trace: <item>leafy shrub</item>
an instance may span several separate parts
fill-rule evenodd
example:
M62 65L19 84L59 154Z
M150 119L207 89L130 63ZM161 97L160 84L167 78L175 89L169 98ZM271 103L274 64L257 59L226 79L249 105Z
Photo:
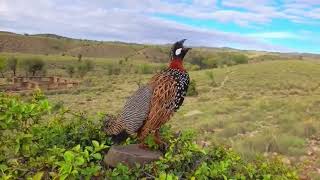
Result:
M213 54L212 54L204 56L205 55L194 55L190 58L188 60L189 63L196 65L200 67L200 69L216 68L220 67L237 65L238 64L246 64L249 62L249 58L245 55L240 53L234 52L218 52Z
M121 72L121 68L119 64L113 63L109 63L111 64L108 64L104 67L107 69L108 75L119 75Z
M67 109L61 108L53 115L51 111L51 106L46 99L41 93L37 93L28 101L22 101L19 97L0 94L0 176L4 179L89 179L93 178L120 179L195 179L297 179L297 175L291 168L286 166L279 160L274 160L258 159L254 162L250 163L243 161L238 154L229 149L216 145L207 149L203 149L194 143L195 135L192 131L186 131L179 133L173 133L168 125L161 129L161 135L168 144L168 148L163 157L156 161L143 166L138 165L130 169L126 166L121 164L114 168L109 168L102 165L102 154L109 149L112 143L108 137L101 131L102 122L89 120L83 113L74 113ZM138 142L135 138L128 138L125 144ZM150 147L155 144L149 139L147 143Z
M12 56L8 58L7 63L7 68L12 71L14 76L16 75L16 72L18 63L18 59L15 57Z
M36 57L30 57L32 58L28 58L24 60L23 65L24 68L27 73L31 73L33 77L34 76L35 76L37 72L39 72L43 71L45 66L45 62L41 59Z
M76 71L74 70L76 70L74 66L72 65L68 65L66 69L67 72L70 77L72 78Z
M151 65L147 64L142 64L138 66L138 72L141 74L152 74L154 71Z
M85 61L80 63L77 68L79 76L82 78L90 71L93 70L94 66L93 62L89 60L85 60Z
M5 60L4 59L0 57L0 72L2 76L3 78L4 76L3 72L5 69Z
M187 92L187 96L194 96L198 95L198 92L196 88L196 81L195 80L191 80L189 84L188 91Z

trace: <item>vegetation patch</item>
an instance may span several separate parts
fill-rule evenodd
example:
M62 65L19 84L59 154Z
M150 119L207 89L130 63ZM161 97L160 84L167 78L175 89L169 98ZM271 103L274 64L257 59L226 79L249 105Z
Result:
M4 179L15 179L19 178L30 179L86 179L103 177L109 179L136 179L147 178L170 179L271 179L298 179L296 172L290 167L285 165L278 159L269 160L263 159L257 159L252 162L244 162L238 154L227 148L216 145L204 150L194 143L195 134L188 131L176 134L167 127L162 128L161 134L169 144L169 148L161 159L142 167L138 165L131 169L121 164L114 168L105 167L102 163L103 155L114 143L101 130L101 121L90 120L85 114L72 112L61 105L53 107L41 93L37 92L30 98L23 101L20 97L0 94L0 176ZM137 139L127 139L126 144L135 143ZM149 140L147 144L153 149L154 142Z

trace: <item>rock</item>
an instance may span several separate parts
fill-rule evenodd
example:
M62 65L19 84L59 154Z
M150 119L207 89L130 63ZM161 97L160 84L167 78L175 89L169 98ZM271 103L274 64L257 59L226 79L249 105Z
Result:
M118 163L121 163L126 165L130 167L134 167L136 163L137 163L141 165L146 164L159 159L161 157L162 153L158 151L153 151L139 148L137 144L131 144L133 145L117 146L112 146L111 148L105 156L104 158L104 162L107 166L116 167Z

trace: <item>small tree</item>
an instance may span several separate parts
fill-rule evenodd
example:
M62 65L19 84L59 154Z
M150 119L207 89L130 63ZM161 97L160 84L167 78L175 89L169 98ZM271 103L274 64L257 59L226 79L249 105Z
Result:
M67 72L71 78L72 78L75 72L75 67L71 65L69 65L68 67L67 65L67 70L66 68Z
M93 70L94 66L94 63L93 65L92 61L87 60L85 61L84 62L79 64L78 67L78 73L81 78L83 78L89 71Z
M82 59L82 54L78 54L78 61L80 62Z
M86 60L84 63L86 67L88 70L89 71L93 70L94 69L94 65L92 61Z
M0 71L3 78L4 78L4 76L3 72L5 69L5 60L2 58L0 58Z
M8 58L7 64L7 68L11 70L13 72L13 76L16 76L16 72L18 63L18 59L15 57L12 56Z
M35 76L37 72L42 71L44 69L45 63L42 59L38 58L29 58L24 61L24 67L25 71L32 74L32 76Z

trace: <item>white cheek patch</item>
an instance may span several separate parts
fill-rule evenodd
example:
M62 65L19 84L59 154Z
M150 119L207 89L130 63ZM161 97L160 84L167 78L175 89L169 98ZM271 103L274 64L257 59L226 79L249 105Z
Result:
M182 48L180 48L175 51L175 55L177 55L177 56L181 54Z

